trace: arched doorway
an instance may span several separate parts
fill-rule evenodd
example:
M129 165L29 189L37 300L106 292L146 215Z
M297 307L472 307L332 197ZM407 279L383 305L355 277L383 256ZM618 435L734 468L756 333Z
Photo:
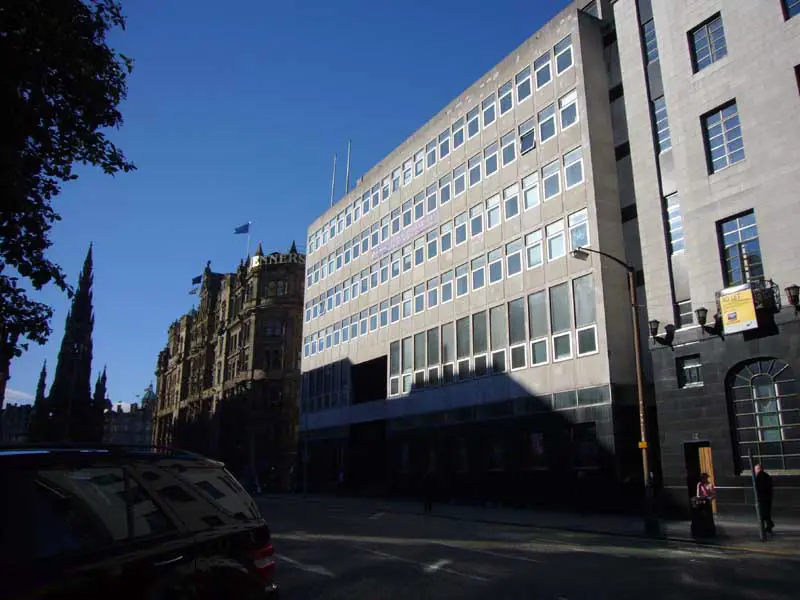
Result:
M795 378L791 368L784 360L770 357L760 357L740 363L730 370L726 379L726 389L731 407L736 439L735 453L740 471L749 470L751 466L748 457L751 451L755 462L761 462L766 470L781 471L800 468L800 399Z

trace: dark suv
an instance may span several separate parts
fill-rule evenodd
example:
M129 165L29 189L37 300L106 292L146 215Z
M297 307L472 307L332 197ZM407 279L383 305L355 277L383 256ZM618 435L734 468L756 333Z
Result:
M279 596L273 577L275 564L269 529L250 496L222 464L195 454L171 449L100 446L36 446L0 447L0 598L15 600L62 600L80 598L103 598L107 600L271 599Z

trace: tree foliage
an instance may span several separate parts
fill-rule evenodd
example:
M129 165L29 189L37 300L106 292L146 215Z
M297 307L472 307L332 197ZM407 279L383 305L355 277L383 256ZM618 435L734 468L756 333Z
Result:
M52 204L64 182L76 179L75 164L97 166L108 174L132 171L135 167L105 134L109 129L121 127L123 120L118 104L125 99L132 60L108 46L107 37L113 29L124 29L125 23L119 0L6 0L0 4L0 103L4 111L0 133L0 337L0 376L6 375L7 360L26 349L25 340L43 344L50 333L50 308L29 298L24 284L38 290L50 283L71 295L71 289L61 268L47 257L51 227L60 218Z

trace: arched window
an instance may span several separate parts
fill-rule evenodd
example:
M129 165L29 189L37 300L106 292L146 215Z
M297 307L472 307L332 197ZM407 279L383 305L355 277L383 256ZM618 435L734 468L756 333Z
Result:
M737 365L729 373L727 380L728 394L733 407L734 423L737 435L740 464L743 470L749 468L748 453L752 452L755 461L760 462L769 470L800 469L800 405L795 378L789 365L783 360L771 358L758 358Z

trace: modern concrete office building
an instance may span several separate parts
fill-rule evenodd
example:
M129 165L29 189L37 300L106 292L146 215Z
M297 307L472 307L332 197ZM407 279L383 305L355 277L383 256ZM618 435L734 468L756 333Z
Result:
M622 89L609 3L572 3L458 97L358 181L356 187L311 225L308 231L300 433L300 450L307 460L308 485L318 489L334 483L342 473L347 488L398 493L414 491L426 471L432 471L442 494L529 503L567 502L575 486L640 489L642 478L632 319L625 267L594 252L600 251L636 268L640 259ZM621 494L596 495L597 499L619 504ZM646 318L642 315L642 340L647 343ZM580 246L588 250L575 258L571 252Z
M798 91L798 66L800 62L800 2L796 0L618 0L613 4L628 121L649 319L658 322L658 335L651 343L665 491L682 506L694 489L701 470L710 473L718 490L717 510L721 513L743 511L753 514L749 453L773 475L775 512L800 513L800 402L796 380L800 372L800 330L797 312L800 246L797 182L800 178L800 95Z

